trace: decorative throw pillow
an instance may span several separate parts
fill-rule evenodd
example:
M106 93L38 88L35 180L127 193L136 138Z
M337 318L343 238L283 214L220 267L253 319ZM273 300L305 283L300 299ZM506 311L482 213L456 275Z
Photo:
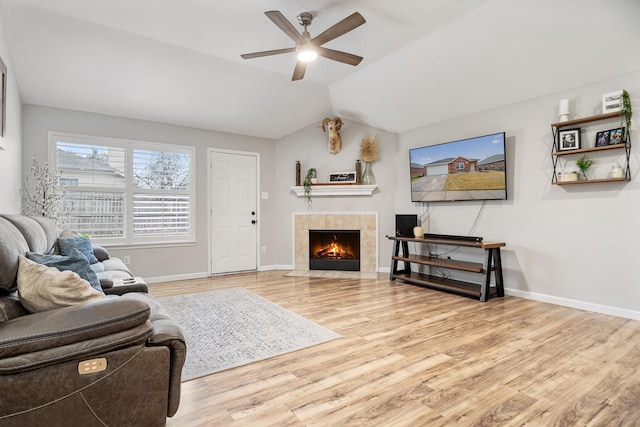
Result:
M99 262L109 259L109 255L107 250L104 247L96 245L92 245L93 249L93 252Z
M78 274L71 271L60 271L55 268L36 263L20 255L19 261L17 281L20 301L25 308L32 313L40 312L106 298L104 294L92 288L87 281L81 278Z
M98 262L98 260L95 256L93 252L93 248L89 239L89 238L82 236L71 236L73 237L58 238L57 242L61 255L69 255L72 249L76 248L86 257L91 264Z
M60 233L59 238L63 238L79 236L81 235L74 231L69 229L65 229Z
M54 267L61 271L72 271L78 274L83 279L87 281L92 287L98 291L103 292L101 285L96 273L91 267L86 257L78 250L73 248L68 256L62 255L46 255L29 252L25 255L28 259L47 266L50 267Z

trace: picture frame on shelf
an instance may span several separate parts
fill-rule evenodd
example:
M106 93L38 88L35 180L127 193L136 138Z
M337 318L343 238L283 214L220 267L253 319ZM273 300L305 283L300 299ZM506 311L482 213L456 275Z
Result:
M565 151L576 150L581 148L581 141L580 128L573 128L575 129L558 130L558 151Z
M611 145L621 144L624 142L625 138L625 127L618 127L620 128L611 129L609 132L609 140L608 144Z
M333 172L329 173L329 183L336 184L352 183L356 183L356 171L347 171L345 172Z
M595 147L600 147L609 145L609 142L610 130L606 130L608 131L601 131L597 132L595 142Z

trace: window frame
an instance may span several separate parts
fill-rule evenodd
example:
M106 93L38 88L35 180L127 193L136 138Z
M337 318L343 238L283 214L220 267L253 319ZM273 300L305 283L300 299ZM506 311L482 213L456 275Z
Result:
M48 159L53 171L58 171L57 158L58 142L64 142L87 145L104 146L124 149L126 154L125 183L124 187L115 189L89 185L67 186L67 192L107 192L120 193L124 195L124 237L114 237L108 238L92 237L92 241L105 246L116 247L126 247L154 245L158 246L191 244L195 243L196 229L195 216L196 202L196 148L192 146L98 136L48 131ZM178 194L189 195L189 232L183 235L173 236L169 235L161 236L135 236L133 231L134 227L134 220L133 199L135 194ZM133 180L133 150L146 150L186 154L189 154L189 190L153 190L134 187Z

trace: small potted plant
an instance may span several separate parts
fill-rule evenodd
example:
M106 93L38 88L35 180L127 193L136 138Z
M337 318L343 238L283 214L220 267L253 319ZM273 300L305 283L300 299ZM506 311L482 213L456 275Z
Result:
M317 172L315 168L310 168L307 172L306 176L303 182L304 191L305 199L306 204L310 206L312 202L311 197L311 185L316 183L316 174Z
M632 107L629 93L625 90L623 90L622 95L622 107L625 113L624 118L627 127L626 131L629 132L631 128L632 111Z
M588 180L588 175L587 175L589 168L593 165L594 161L593 159L590 159L585 156L583 156L577 160L576 161L576 165L579 169L583 180Z

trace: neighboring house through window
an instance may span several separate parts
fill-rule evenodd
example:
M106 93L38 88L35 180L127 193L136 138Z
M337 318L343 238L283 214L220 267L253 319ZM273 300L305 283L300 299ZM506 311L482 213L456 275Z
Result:
M78 186L79 184L79 179L77 178L70 178L60 177L59 179L59 183L68 187L69 186Z
M60 175L60 183L67 186L66 202L71 210L70 227L75 231L88 234L91 238L115 244L163 243L193 241L195 233L194 211L195 203L195 151L193 147L51 132L49 136L50 162Z

